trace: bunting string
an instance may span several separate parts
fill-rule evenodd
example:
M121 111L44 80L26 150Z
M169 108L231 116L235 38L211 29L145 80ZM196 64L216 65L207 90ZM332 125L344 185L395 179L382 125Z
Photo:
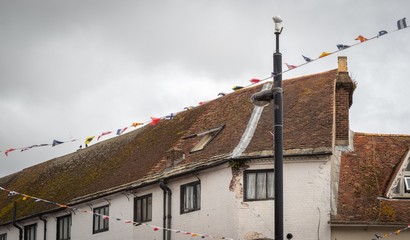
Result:
M78 208L55 202L37 197L26 194L20 193L16 191L10 190L0 186L0 190L8 193L8 197L13 197L17 196L21 197L21 200L26 201L30 199L36 203L38 202L42 202L54 205L64 209L69 209L75 211L94 215L100 217L104 219L113 219L119 222L126 224L131 224L135 227L140 226L144 226L150 228L154 231L163 230L173 232L177 234L190 235L191 237L195 237L215 239L220 239L235 240L232 238L221 236L221 237L208 234L194 232L175 229L167 228L162 227L146 223L137 222L127 219L120 218L93 212L94 211L85 210Z
M269 76L262 79L258 79L254 78L250 80L250 84L243 86L235 86L231 89L234 91L239 91L245 89L249 87L257 84L261 84L266 81L280 75L314 62L318 60L334 54L356 46L365 43L383 36L389 33L391 33L407 28L406 17L397 21L397 29L389 31L383 30L379 31L376 35L370 38L367 38L361 35L360 35L354 39L359 41L351 45L340 44L336 44L337 50L329 52L322 52L318 57L313 59L302 54L302 56L305 62L298 65L294 65L285 63L288 69L278 73L273 73ZM171 120L179 113L183 111L172 113L166 116L159 118L151 117L151 121L141 122L137 122L133 123L129 126L117 129L117 130L103 132L97 136L97 142L103 137L111 134L115 132L117 136L121 135L132 127L137 128L135 127L143 126L148 124L152 125L156 125L160 121L164 119ZM21 152L34 148L49 146L53 147L60 144L64 143L77 141L79 139L71 139L73 140L65 141L53 140L53 142L45 144L37 144L25 147L13 148L9 148L3 151L6 156L10 153L17 150ZM84 142L85 148L95 139L95 135L87 137ZM209 102L210 101L204 101L199 103L198 102L198 107ZM183 108L185 110L190 110L197 106L191 106ZM226 95L226 93L219 93L217 97L222 97ZM79 146L82 148L82 145Z

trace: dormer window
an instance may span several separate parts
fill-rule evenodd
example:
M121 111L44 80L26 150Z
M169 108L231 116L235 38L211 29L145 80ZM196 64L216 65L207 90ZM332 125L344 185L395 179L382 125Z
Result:
M410 151L409 151L406 156L403 160L398 170L394 175L394 179L390 185L387 195L388 198L410 198Z
M197 144L191 149L190 153L196 152L202 150L219 134L223 129L225 125L222 125L222 126L215 128L210 129L199 133L190 135L186 137L183 138L186 139L198 137L202 137L201 138Z

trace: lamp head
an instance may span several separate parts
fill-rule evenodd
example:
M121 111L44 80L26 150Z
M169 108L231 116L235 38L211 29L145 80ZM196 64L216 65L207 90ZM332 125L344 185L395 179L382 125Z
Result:
M263 107L269 105L270 101L274 100L273 99L273 91L271 90L266 90L255 93L251 96L251 100L254 105L256 106Z
M272 18L275 24L275 28L276 32L280 32L281 30L281 26L280 26L281 24L280 23L282 22L282 18L280 16L276 16Z

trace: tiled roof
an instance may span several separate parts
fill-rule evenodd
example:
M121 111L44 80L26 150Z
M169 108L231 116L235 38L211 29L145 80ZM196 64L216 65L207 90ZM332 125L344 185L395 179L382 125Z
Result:
M41 163L0 179L0 186L23 193L64 204L74 203L79 199L87 200L87 196L125 186L136 186L143 181L152 182L166 176L194 169L201 166L229 160L230 154L239 142L246 127L253 110L253 105L250 101L251 95L261 89L260 85L237 91L192 109L179 113L173 120L163 120L154 126L149 125L124 135L101 142L67 155ZM332 149L333 109L335 82L337 70L325 72L284 81L284 150L323 149ZM253 138L244 154L258 152L272 152L273 141L272 104L264 110ZM8 197L6 193L0 191L0 225L11 221L13 200L19 201L18 217L21 218L56 208L55 206L27 201L22 201L16 197ZM189 152L200 138L184 138L222 125L226 126L205 149L191 154ZM185 152L185 158L170 170L167 164L167 152L170 148Z
M332 223L351 224L408 224L410 221L410 199L389 199L385 198L385 194L391 180L410 147L410 135L391 135L373 134L355 133L354 138L354 151L342 154L340 174L338 202L337 215L332 217Z

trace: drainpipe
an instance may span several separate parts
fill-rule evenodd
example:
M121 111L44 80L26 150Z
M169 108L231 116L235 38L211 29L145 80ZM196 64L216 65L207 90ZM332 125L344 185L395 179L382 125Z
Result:
M171 229L171 221L172 217L171 213L172 193L171 189L165 184L163 180L161 180L160 183L161 190L162 188L164 192L164 208L165 206L165 197L167 194L167 204L168 202L167 210L166 221L167 219L167 224L166 228L168 229L166 234L167 236L166 240L171 240L171 232L168 230ZM164 213L165 215L165 210Z
M12 221L13 226L17 228L18 230L19 228L19 240L23 240L23 231L22 227L20 227L17 223L16 219L17 207L17 203L15 200L14 204L13 215L13 223Z
M47 236L46 238L47 234L46 236L47 230L47 220L42 216L40 216L39 219L43 221L44 225L44 240L47 240Z

